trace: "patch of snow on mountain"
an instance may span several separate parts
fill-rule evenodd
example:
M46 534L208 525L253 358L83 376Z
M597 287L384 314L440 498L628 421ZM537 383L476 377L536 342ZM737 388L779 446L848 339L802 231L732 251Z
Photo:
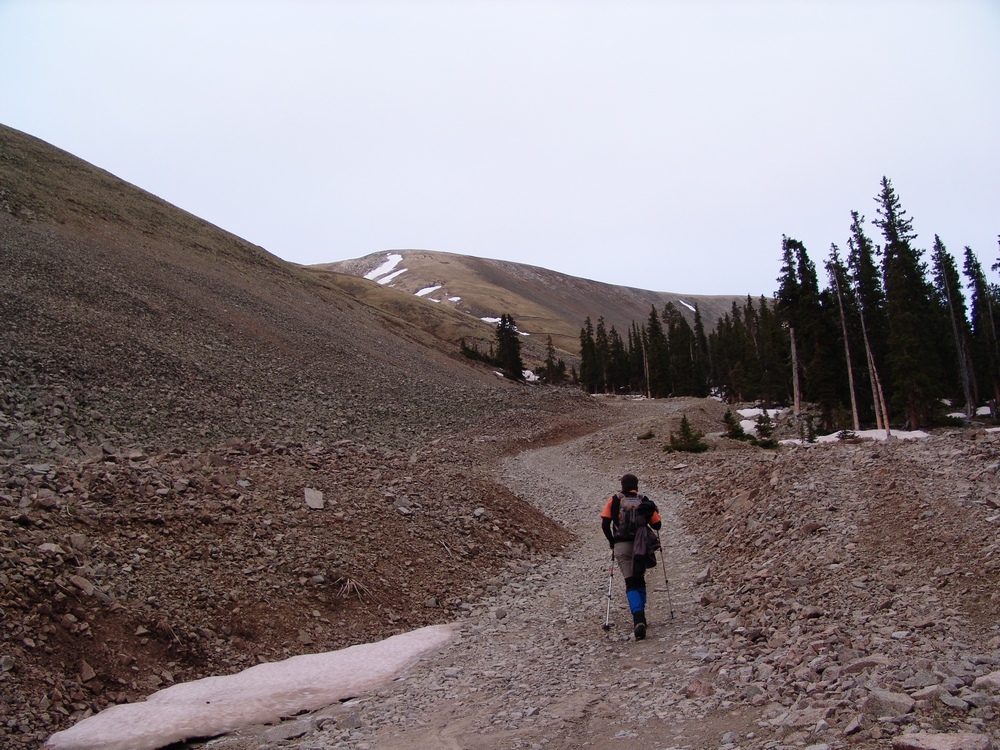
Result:
M493 324L497 324L500 322L500 318L484 317L481 318L481 320L488 323Z
M681 304L683 305L693 312L695 312L696 308L683 300L678 299L677 301Z
M427 287L417 291L415 295L419 297L422 297L427 295L442 288L442 285L434 285L436 286Z
M390 272L402 259L402 255L391 253L386 255L386 261L378 267L367 273L364 277L369 280L374 280L383 275Z
M385 285L389 283L400 276L401 274L405 273L408 269L404 268L396 271L380 279L376 282L381 285Z
M461 298L460 296L453 296L455 297L450 297L449 296L448 301L453 302L458 302L462 299Z
M352 646L338 651L297 656L278 662L260 664L233 675L215 676L175 685L152 694L143 702L114 705L79 722L69 729L53 734L43 747L48 750L153 750L188 738L215 736L249 724L268 723L306 711L314 711L349 697L354 697L388 682L425 652L444 646L453 636L454 625L434 625L391 637L380 642Z

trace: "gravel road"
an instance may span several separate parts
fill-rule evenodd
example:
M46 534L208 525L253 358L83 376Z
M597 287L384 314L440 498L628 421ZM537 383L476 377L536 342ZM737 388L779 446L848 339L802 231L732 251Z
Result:
M699 746L718 744L723 733L744 731L751 718L734 713L720 727L707 721L696 695L687 698L698 655L707 645L691 590L700 563L692 542L683 536L676 518L683 496L677 492L643 482L642 468L624 464L622 452L613 449L627 435L634 444L637 424L649 416L649 407L631 412L627 406L616 428L559 445L524 452L503 462L503 479L510 489L577 533L576 547L567 554L536 565L513 563L497 582L494 593L476 604L461 625L460 637L449 649L425 659L392 687L358 701L357 728L332 730L326 744L316 744L317 735L301 747L405 749L424 748L595 748ZM610 632L603 632L610 555L599 525L599 513L607 496L618 489L617 478L628 470L640 475L640 489L656 501L664 518L665 564L649 572L648 636L644 642L634 642L621 574L614 575ZM665 592L664 570L669 581L670 599Z

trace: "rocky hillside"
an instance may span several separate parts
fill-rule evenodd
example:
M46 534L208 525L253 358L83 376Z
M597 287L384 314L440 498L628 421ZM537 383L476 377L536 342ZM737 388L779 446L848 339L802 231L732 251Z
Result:
M227 671L303 649L334 648L450 617L505 562L559 547L569 536L480 471L480 451L496 456L522 440L543 439L553 429L575 430L595 412L589 401L572 390L531 389L506 382L458 356L452 343L436 334L444 314L428 301L424 316L413 319L368 305L319 275L289 264L57 149L9 128L0 128L0 412L0 746L36 747L48 733L112 702L137 699L161 683Z
M711 330L720 316L730 311L733 301L742 304L746 297L689 295L619 286L575 277L531 265L447 253L418 250L395 250L350 260L318 265L313 267L358 276L369 276L380 284L408 295L420 294L444 307L451 307L475 317L498 318L504 313L513 315L520 329L542 343L551 335L555 346L575 356L579 354L579 332L588 315L594 322L601 316L624 337L633 321L642 324L648 317L652 305L661 310L669 301L693 324L695 305L699 308L706 331Z

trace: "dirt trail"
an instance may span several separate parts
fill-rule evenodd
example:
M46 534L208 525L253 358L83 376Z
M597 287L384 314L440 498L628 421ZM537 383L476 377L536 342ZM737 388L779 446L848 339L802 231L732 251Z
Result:
M628 746L653 748L718 746L723 735L743 736L755 726L755 717L740 712L707 718L698 698L698 674L709 657L692 581L703 564L676 518L685 498L675 491L642 481L645 467L632 465L625 445L632 443L644 419L665 417L680 404L647 403L643 406L621 405L623 419L613 428L563 444L526 452L504 462L503 479L510 489L571 529L578 539L566 555L536 566L512 565L489 598L477 603L461 627L461 639L446 651L426 659L393 687L363 700L362 725L374 730L363 743L343 746L397 749L434 748L621 748L625 739ZM599 527L599 513L605 499L617 489L617 478L628 470L640 475L640 489L656 501L664 518L663 540L670 597L675 617L671 619L662 566L648 572L650 628L646 641L635 643L620 574L614 575L610 633L603 632L610 554Z

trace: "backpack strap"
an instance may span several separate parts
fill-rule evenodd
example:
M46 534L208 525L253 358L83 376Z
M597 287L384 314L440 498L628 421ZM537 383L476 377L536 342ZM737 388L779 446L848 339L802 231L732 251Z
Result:
M611 504L610 511L612 523L616 528L618 525L621 499L622 499L621 493L615 493L611 498Z

